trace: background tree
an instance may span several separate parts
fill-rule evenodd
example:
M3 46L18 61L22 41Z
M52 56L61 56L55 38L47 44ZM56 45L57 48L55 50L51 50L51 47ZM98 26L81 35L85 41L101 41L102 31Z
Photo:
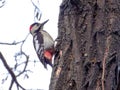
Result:
M119 86L120 82L120 73L119 75L120 63L120 1L118 0L63 0L60 9L58 28L59 28L57 41L58 41L56 48L59 51L57 55L56 53L55 59L54 66L52 74L50 86L50 90L120 90Z

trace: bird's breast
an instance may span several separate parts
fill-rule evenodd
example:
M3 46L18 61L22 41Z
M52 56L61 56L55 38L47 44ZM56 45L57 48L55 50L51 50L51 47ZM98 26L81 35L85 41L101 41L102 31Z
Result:
M44 48L44 49L48 49L54 46L54 41L52 37L46 32L43 31L41 32L43 36Z

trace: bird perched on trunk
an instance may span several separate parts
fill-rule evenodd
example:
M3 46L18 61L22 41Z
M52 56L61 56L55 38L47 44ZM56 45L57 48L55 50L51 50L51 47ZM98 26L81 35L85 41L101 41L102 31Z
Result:
M43 27L45 24L46 23L49 21L47 20L42 23L33 23L30 27L30 33L32 34L33 38L33 44L36 52L39 59L46 69L47 69L47 64L48 64L52 67L53 66L52 63L52 59L54 52L54 42L53 38L48 34L50 33L47 33L47 32L43 30Z

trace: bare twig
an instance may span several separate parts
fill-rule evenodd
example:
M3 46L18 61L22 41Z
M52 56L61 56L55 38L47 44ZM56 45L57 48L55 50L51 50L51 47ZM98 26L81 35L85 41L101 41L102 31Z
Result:
M22 43L24 40L17 42L14 41L13 43L8 43L0 42L1 45L16 45Z
M18 82L16 78L18 77L25 72L29 71L31 70L26 70L28 64L29 58L29 57L25 52L24 53L22 49L25 42L29 35L29 33L25 38L24 40L18 42L8 43L4 43L0 42L0 44L5 45L15 45L22 44L20 46L20 50L19 55L18 53L15 57L16 60L17 56L22 55L24 55L26 58L26 60L24 64L25 64L23 70L17 75L14 74L14 73L7 63L3 56L1 52L0 53L0 57L5 67L10 74L12 78L11 83L9 89L10 90L11 90L14 83L16 83L16 85L18 89L19 90L20 87L21 89L25 90ZM15 67L16 69L18 67L18 63Z
M26 57L25 65L23 70L17 75L17 77L24 73L25 72L30 70L26 70L28 63L29 59L29 55L28 57L23 51L22 54L24 54Z
M9 89L10 90L11 90L14 83L14 80L12 78L11 83Z
M24 90L26 89L22 87L18 82L14 73L9 66L6 61L4 57L0 51L0 57L5 67L10 74L12 78L13 81L12 82L11 85L14 85L12 83L15 82L17 86L18 87L19 87ZM11 86L10 85L10 87L11 87Z
M10 68L3 56L1 52L0 53L0 58L2 61L5 67L11 76L12 78L9 88L9 90L11 90L13 86L14 82L16 85L17 90L19 90L21 88L23 90L25 90L25 88L24 88L18 83L17 78L18 77L24 74L25 74L25 76L29 77L28 76L27 74L24 73L31 72L33 71L27 70L27 67L30 60L29 59L29 55L26 54L23 50L23 46L29 35L30 34L27 34L24 40L23 40L16 42L15 41L12 43L6 43L0 42L1 45L20 45L20 51L15 55L15 59L16 63L14 67L15 68L12 69ZM25 56L26 59L21 63L18 63L18 59L16 58L19 56ZM17 67L21 66L19 65L24 65L23 69L19 71L20 70L17 70ZM11 71L14 69L14 70L18 72L18 73L16 76L13 71Z
M35 8L34 11L34 21L36 21L36 19L35 19L36 17L38 21L40 21L42 14L38 6L31 0L32 3ZM39 3L39 0L38 1L37 3Z
M22 43L21 46L21 48L28 37L29 35L29 33L28 33L24 40L16 42L17 41L11 42L13 43L8 43L0 42L1 45L16 45Z
M1 5L0 6L1 9L5 4L5 0L0 0Z
M22 48L24 43L27 39L30 33L28 33L24 40L20 43L23 43L21 45L21 49L20 47L22 53Z

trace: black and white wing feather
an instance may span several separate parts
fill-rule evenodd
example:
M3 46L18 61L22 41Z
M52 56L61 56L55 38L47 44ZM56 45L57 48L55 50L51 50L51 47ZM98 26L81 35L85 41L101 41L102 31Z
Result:
M44 46L43 41L44 43L42 36L42 35L39 31L37 34L36 32L36 36L35 34L33 38L34 47L36 51L38 57L41 62L44 66L46 69L47 67L47 63L45 62L44 53Z

